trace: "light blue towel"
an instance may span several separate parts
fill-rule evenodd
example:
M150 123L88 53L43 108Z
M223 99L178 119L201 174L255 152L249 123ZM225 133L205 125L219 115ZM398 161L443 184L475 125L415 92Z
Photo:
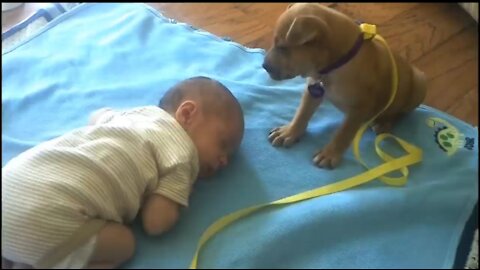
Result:
M35 145L86 124L90 112L104 106L119 108L156 104L164 92L176 82L191 76L205 75L219 80L229 87L242 104L246 118L246 133L240 149L229 166L210 181L197 183L191 198L191 207L182 211L180 221L173 231L161 237L146 237L137 221L133 226L137 240L136 255L124 268L184 268L189 266L200 236L209 225L222 216L242 208L271 201L353 176L364 171L348 150L340 167L332 171L316 168L311 162L313 153L326 144L343 117L330 103L324 103L315 115L303 140L290 149L273 148L266 139L269 129L286 123L292 118L299 103L305 80L298 78L284 82L273 82L261 66L264 50L247 48L166 18L142 4L84 4L56 18L39 34L2 56L2 166L13 157ZM459 120L430 108L423 106L399 123L394 134L424 149L424 162L411 168L407 187L397 188L386 186L378 181L350 190L283 207L272 208L255 214L232 225L213 238L205 247L199 258L199 268L416 268L451 268L462 229L478 198L478 130ZM379 162L373 152L374 133L368 131L362 143L362 153L369 164L375 165ZM449 128L440 123L432 128L425 123L433 116L448 122L462 133L463 137L450 138ZM449 156L438 143L446 149L453 140L460 143L456 153ZM385 148L400 153L394 143L386 143Z

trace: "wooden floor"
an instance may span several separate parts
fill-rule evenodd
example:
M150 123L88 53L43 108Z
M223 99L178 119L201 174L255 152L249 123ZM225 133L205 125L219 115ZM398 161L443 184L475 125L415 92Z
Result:
M354 18L377 25L380 33L389 43L392 49L399 53L427 74L429 81L428 92L425 104L449 113L473 125L478 126L478 24L462 9L457 4L449 3L438 4L429 3L324 3ZM219 36L227 36L248 47L258 47L267 49L271 44L273 27L278 16L285 10L289 3L148 3L168 17L196 26Z
M473 125L478 126L478 24L462 9L457 4L447 3L324 3L329 6L347 14L353 18L376 24L381 35L386 38L392 48L426 73L429 79L428 93L425 104L449 113ZM196 26L219 36L228 36L237 42L249 47L258 47L266 49L271 45L273 27L278 16L285 10L288 3L148 3L168 17ZM26 3L23 7L2 14L2 33L9 28L42 7L42 3Z

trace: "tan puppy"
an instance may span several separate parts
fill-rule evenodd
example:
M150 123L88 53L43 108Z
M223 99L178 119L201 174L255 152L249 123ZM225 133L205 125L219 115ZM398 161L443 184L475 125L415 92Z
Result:
M316 97L310 94L306 86L301 103L292 121L287 125L273 129L268 137L274 146L289 146L296 142L304 133L310 119L324 97L330 101L345 114L345 119L328 144L314 156L314 163L323 168L333 168L337 166L359 128L385 107L391 93L392 66L385 46L377 40L365 40L357 52L346 62L322 75L321 71L337 63L351 51L359 39L361 32L357 23L345 15L323 5L314 3L300 3L291 5L279 18L274 31L274 44L265 57L263 67L274 80L284 80L299 76L307 78L307 85L323 83L324 96ZM390 107L375 120L373 128L377 133L388 132L395 121L403 115L413 110L423 102L426 92L426 79L422 72L395 55L399 79L399 86L394 100Z

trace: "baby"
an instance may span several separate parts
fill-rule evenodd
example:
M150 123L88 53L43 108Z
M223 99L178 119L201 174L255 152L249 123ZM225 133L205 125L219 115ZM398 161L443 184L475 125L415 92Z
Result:
M132 232L125 224L132 222L140 211L144 231L150 235L158 235L170 229L177 222L180 206L187 207L192 185L198 177L208 177L227 164L229 157L240 144L245 129L242 110L238 102L228 89L220 83L205 77L194 77L181 82L168 91L160 101L159 106L146 106L120 112L109 109L103 109L92 114L89 125L27 150L9 162L2 170L2 266L22 265L37 268L116 268L134 255L135 241Z

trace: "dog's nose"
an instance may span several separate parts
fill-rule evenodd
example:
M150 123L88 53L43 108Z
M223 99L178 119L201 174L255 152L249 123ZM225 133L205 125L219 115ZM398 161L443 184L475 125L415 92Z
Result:
M273 69L271 65L270 65L266 62L264 62L262 66L268 73L273 73Z

